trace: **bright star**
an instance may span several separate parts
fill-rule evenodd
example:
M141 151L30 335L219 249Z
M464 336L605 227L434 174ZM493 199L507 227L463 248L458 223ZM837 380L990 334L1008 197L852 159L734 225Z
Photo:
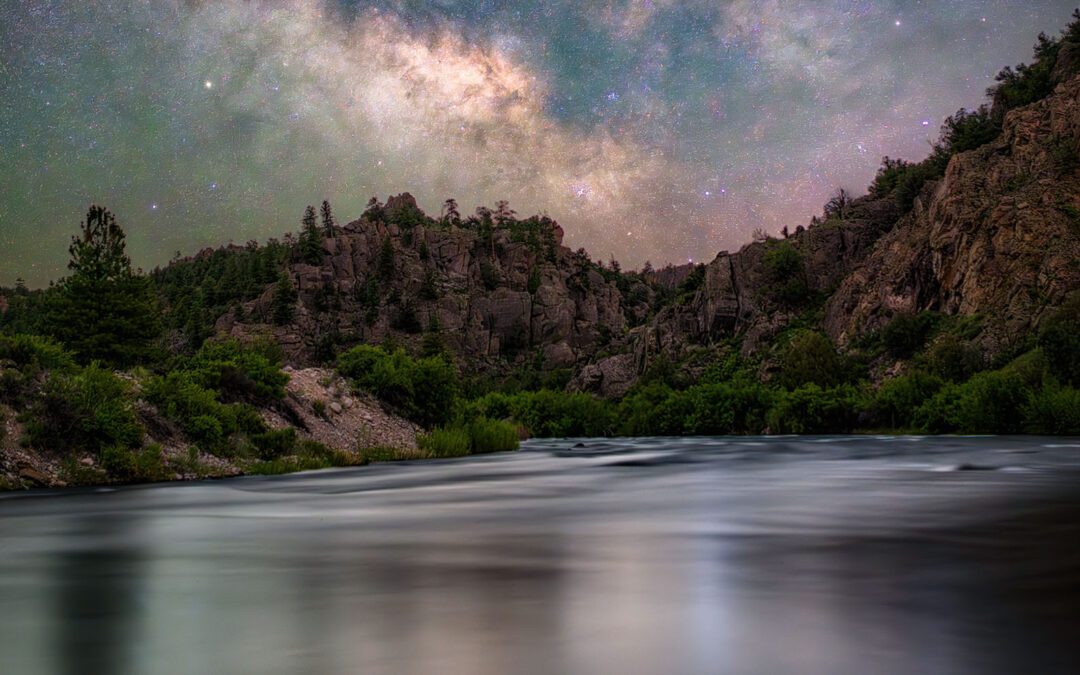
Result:
M204 85L206 89L211 89L213 85L212 81L208 80L206 81L205 81Z

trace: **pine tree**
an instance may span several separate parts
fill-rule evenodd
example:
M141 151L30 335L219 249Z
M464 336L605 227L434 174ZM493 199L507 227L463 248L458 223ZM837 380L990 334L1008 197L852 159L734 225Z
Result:
M442 336L441 323L436 315L432 314L429 320L429 324L421 342L421 356L425 358L436 356L445 355L448 350Z
M380 251L376 272L377 277L381 280L385 281L390 279L393 275L395 254L393 244L390 237L386 237L383 241Z
M452 198L449 198L445 200L443 207L444 215L442 220L444 225L460 225L461 219L456 200Z
M377 197L378 196L372 196L369 200L365 211L363 215L367 220L373 222L382 220L384 215L382 206Z
M323 255L322 242L322 236L316 225L316 215L314 207L309 205L306 209L302 220L302 228L299 243L300 254L303 260L310 264L320 264Z
M275 287L271 302L271 312L274 323L278 325L285 325L291 323L295 317L298 294L288 276L282 272Z
M334 238L334 229L335 223L330 204L327 199L322 202L320 211L321 211L322 224L325 237L330 238Z
M158 313L147 277L132 270L130 258L125 253L126 237L112 213L102 207L91 205L85 220L80 226L80 236L72 236L69 267L72 274L61 281L50 303L46 322L50 333L70 348L81 362L102 361L112 366L123 367L146 360L151 355L153 342L160 333Z

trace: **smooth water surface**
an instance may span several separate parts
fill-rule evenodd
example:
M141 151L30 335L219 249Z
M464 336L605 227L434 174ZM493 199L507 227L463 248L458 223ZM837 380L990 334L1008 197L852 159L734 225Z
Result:
M1080 673L1080 441L1027 438L838 438L664 439L529 442L517 453L436 462L384 465L285 476L0 498L0 673L209 673L437 673L479 675L499 673L899 673Z

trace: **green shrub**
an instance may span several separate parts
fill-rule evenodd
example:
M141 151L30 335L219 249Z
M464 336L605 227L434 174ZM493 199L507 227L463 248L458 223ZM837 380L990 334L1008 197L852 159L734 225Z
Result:
M763 256L763 261L770 272L771 282L771 291L775 299L784 304L791 307L801 305L809 297L809 290L804 269L804 256L789 241L783 241L770 248Z
M265 351L257 347L245 347L237 340L231 339L218 342L206 341L192 358L182 361L176 369L191 373L193 380L204 388L219 391L225 400L242 400L262 398L280 400L284 397L289 376L280 370L280 362L271 360Z
M1080 391L1067 386L1048 386L1034 392L1030 397L1023 409L1024 429L1031 433L1065 435L1080 435Z
M426 434L417 435L417 443L421 450L425 451L433 458L463 457L471 453L471 443L468 429L461 427L451 427L449 428L437 428Z
M476 418L468 425L468 433L470 441L470 449L473 454L518 450L519 440L517 428L507 422L492 420L485 418Z
M470 410L475 415L496 419L509 418L523 425L532 437L604 436L610 433L614 425L612 414L613 406L585 393L569 393L546 390L531 392L521 392L514 394L491 393L470 403Z
M172 476L165 463L161 445L153 444L140 451L135 451L129 448L117 446L110 446L103 449L100 454L101 465L111 479L122 482L138 481L145 482L166 480Z
M760 433L766 427L766 416L773 402L773 395L763 386L757 383L718 382L694 386L687 391L692 407L690 414L685 417L684 432L696 435L750 434Z
M180 425L183 431L207 451L218 455L229 452L228 443L238 433L252 435L266 432L266 425L258 411L247 404L224 404L219 401L217 392L203 387L194 379L198 376L188 371L173 371L162 377L154 377L145 385L143 394L147 401L155 405L160 412Z
M824 389L812 382L789 392L777 392L774 406L766 415L770 433L790 434L841 433L849 431L855 427L858 411L865 407L858 391L850 385Z
M923 347L927 338L937 322L937 317L929 312L923 312L916 316L904 313L896 314L882 329L880 335L883 344L890 355L896 358L905 359L909 358Z
M257 450L259 458L266 460L272 460L290 453L296 445L296 430L290 426L284 429L271 430L250 435L250 440Z
M360 345L342 354L338 360L338 370L361 387L372 392L381 400L398 410L407 417L425 426L445 424L452 416L459 392L459 381L454 367L442 355L414 360L399 348L389 352L381 348Z
M814 384L823 388L839 385L845 378L846 368L829 339L821 333L807 330L798 332L780 355L780 372L777 379L781 386L792 390L807 384Z
M154 443L138 453L135 458L135 477L141 481L156 481L165 480L172 477L172 473L165 464L164 454L161 445Z
M1060 309L1042 323L1038 341L1051 369L1063 382L1075 386L1080 385L1080 293L1073 295Z
M54 374L45 385L41 396L31 411L26 429L31 444L36 447L54 450L87 450L97 454L110 445L128 449L141 443L144 431L135 414L130 384L94 363L86 367L76 374Z
M122 481L128 481L135 477L136 469L136 458L133 452L128 448L116 446L109 446L102 449L100 453L101 464L109 476Z
M1028 397L1027 391L1020 380L1015 374L1003 371L992 371L976 375L970 380L959 387L959 395L955 408L955 417L957 430L963 433L984 433L1007 434L1020 432L1023 427L1023 409Z
M1034 389L1040 388L1044 382L1051 374L1047 358L1041 349L1036 348L1019 355L1006 365L1003 369L1016 375L1025 386Z
M50 370L66 372L71 372L76 368L74 359L70 352L60 344L47 337L32 335L18 335L12 336L0 335L0 360L11 360L20 368L29 368L35 371Z
M877 418L891 429L914 428L918 426L915 420L916 411L942 388L943 382L940 377L920 371L916 371L908 375L895 378L883 382L876 394L872 406Z
M634 387L619 403L616 418L619 422L617 429L619 434L629 436L668 435L678 435L684 433L685 422L693 408L693 404L688 394L674 390L661 379L655 379L646 383Z
M950 333L937 338L926 354L927 365L932 373L945 380L956 382L963 382L985 367L984 361L980 350L972 344L963 342Z

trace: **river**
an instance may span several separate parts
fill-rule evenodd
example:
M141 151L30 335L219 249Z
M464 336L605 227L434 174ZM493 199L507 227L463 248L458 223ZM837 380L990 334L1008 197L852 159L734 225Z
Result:
M0 672L13 674L302 673L428 673L481 675L498 673L971 674L1080 672L1080 441L1044 438L776 437L529 441L519 452L454 460L395 464L208 482L0 496Z

